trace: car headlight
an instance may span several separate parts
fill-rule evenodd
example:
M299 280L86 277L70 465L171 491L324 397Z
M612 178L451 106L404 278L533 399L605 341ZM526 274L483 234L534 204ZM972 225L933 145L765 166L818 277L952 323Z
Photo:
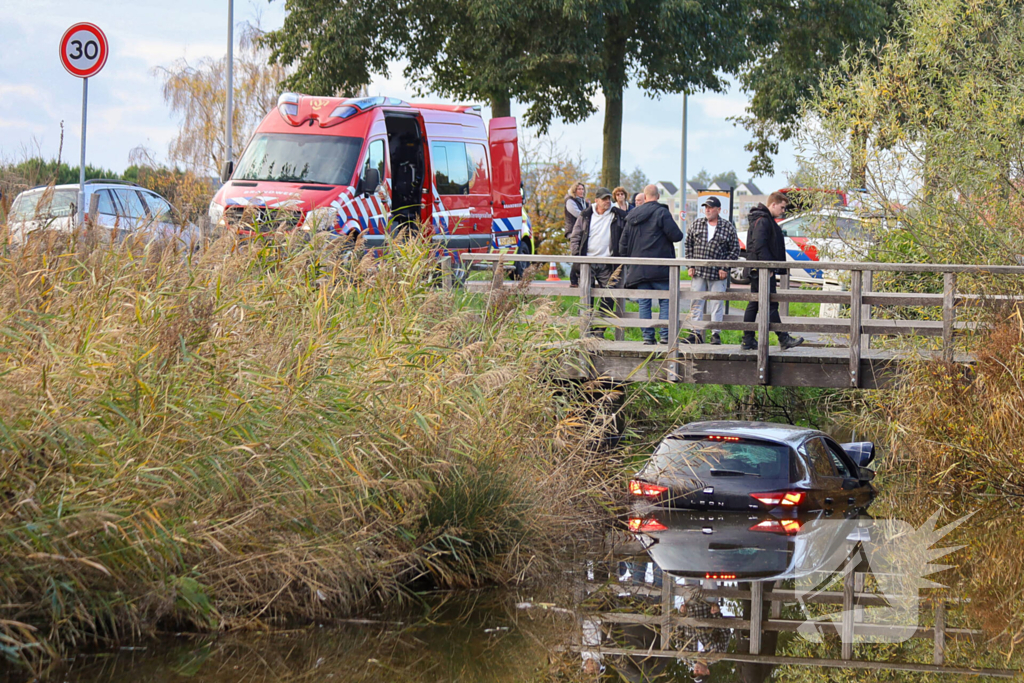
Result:
M222 225L223 215L225 210L224 206L212 202L208 211L208 215L211 226L215 226L219 227Z

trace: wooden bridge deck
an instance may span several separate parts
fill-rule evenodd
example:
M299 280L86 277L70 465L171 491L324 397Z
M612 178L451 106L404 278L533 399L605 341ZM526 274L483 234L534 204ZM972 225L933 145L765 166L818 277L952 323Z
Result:
M592 371L588 378L601 377L619 383L643 381L674 381L697 384L760 385L757 351L743 350L738 346L700 344L679 346L675 360L666 345L646 346L642 342L620 341L597 341L597 348L590 356ZM785 352L775 347L769 357L769 370L772 386L850 387L849 348L802 346ZM894 379L908 355L896 351L872 349L862 352L860 360L860 388L882 388ZM974 361L968 354L956 354L955 361L967 365ZM671 365L676 363L675 378Z
M700 261L681 259L623 259L557 256L558 261L580 264L580 286L572 289L561 283L534 282L526 283L504 282L500 285L533 296L577 300L576 312L551 324L578 325L583 336L597 326L614 328L616 340L596 341L591 351L589 371L567 370L572 376L621 382L664 381L704 384L799 386L831 388L880 388L891 382L906 364L933 357L969 368L974 362L972 355L956 351L955 338L985 328L978 313L988 299L1023 301L1020 297L989 297L957 291L957 275L1024 275L1024 266L852 263L828 262L828 270L840 273L849 286L842 292L789 287L789 271L803 269L807 262ZM713 329L757 332L758 340L769 338L769 331L828 335L833 346L807 345L788 350L762 344L758 350L744 351L737 345L677 344L682 329L707 331ZM591 284L590 267L597 264L667 266L670 276L668 291L595 288ZM692 292L680 277L682 269L695 265L713 265L724 268L743 266L758 268L758 292L737 288L724 293ZM872 292L873 272L941 273L943 292ZM727 315L721 323L689 320L689 303L695 299L759 303L759 314L756 322L744 322L741 315ZM625 299L666 298L669 304L668 320L640 320L638 314L624 312ZM788 316L791 303L815 303L845 306L849 318ZM668 327L669 344L651 346L624 340L624 329L640 327ZM872 347L873 337L939 338L939 350L916 341L899 344L900 350ZM497 263L510 260L546 263L550 256L465 254L467 260ZM616 300L616 314L609 317L595 317L591 303L596 296ZM772 303L779 303L782 324L770 323L766 315ZM783 271L777 292L768 292L771 271ZM915 309L931 309L932 315L914 315L901 319L893 314ZM491 282L472 282L471 291L490 291ZM872 317L880 307L888 312L885 318Z

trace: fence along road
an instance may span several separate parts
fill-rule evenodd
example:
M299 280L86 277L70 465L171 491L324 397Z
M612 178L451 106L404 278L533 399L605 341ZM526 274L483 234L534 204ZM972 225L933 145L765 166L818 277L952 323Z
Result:
M582 336L593 326L615 328L615 340L599 341L591 355L591 376L617 382L662 381L704 384L879 388L891 382L906 361L934 358L968 367L975 361L970 354L955 351L955 337L980 329L985 323L964 318L977 317L981 302L1022 301L1021 297L989 296L957 292L958 275L1024 275L1024 266L905 264L858 262L829 262L815 265L850 275L848 292L790 288L790 271L807 269L808 262L722 261L534 255L464 254L463 260L499 264L514 261L545 264L556 258L559 263L580 263L580 286L574 289L537 280L528 283L502 282L502 287L541 297L571 297L579 300L577 315L555 320L563 324L578 324ZM820 333L846 337L846 346L804 346L785 351L761 342L757 350L745 351L736 346L678 343L682 328L693 330L721 329L757 332L759 340L767 340L769 332ZM590 268L594 264L668 266L670 291L591 287ZM759 291L691 292L679 275L689 266L746 267L758 269ZM744 324L741 315L726 315L723 322L691 321L680 301L693 299L759 302L758 320ZM872 292L873 273L943 274L943 292ZM669 298L669 320L646 320L624 310L625 299ZM846 304L850 318L789 317L789 303ZM668 327L669 345L652 347L623 339L625 328ZM884 308L888 316L899 310L893 307L920 309L941 306L941 320L873 318L872 309ZM879 340L872 349L872 338L941 337L941 346L935 350L919 342L896 344ZM615 317L594 316L591 297L609 297L616 301ZM769 302L780 302L781 325L768 322ZM771 269L783 271L776 294L768 292ZM469 291L490 291L493 282L468 281Z

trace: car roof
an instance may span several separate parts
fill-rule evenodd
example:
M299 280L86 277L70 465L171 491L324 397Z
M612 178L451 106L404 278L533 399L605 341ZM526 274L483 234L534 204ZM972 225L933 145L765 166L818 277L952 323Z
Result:
M722 421L707 421L691 423L681 426L669 434L669 438L678 438L688 436L723 435L768 441L793 446L798 446L811 436L828 436L821 431L809 428L785 424L751 421L720 420Z
M113 181L86 181L86 188L87 192L94 189L133 189L148 192L154 194L160 194L155 191L141 186L135 183L130 183L123 181L111 180ZM54 185L53 190L58 190L73 189L77 191L80 188L78 183ZM18 194L26 194L34 192L47 190L48 185L39 185L25 190Z

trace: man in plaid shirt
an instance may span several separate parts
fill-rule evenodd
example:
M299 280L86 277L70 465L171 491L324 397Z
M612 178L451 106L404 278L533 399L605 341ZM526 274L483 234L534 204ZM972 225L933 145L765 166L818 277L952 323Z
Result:
M739 258L740 249L736 228L729 220L720 217L721 203L716 196L708 196L704 203L705 215L696 219L686 233L685 246L685 257L689 259L724 260L735 260ZM727 289L729 270L712 267L692 267L688 269L691 279L691 291L698 292L710 291L724 293ZM703 321L705 301L701 299L694 299L691 304L691 321ZM721 322L724 316L724 300L709 301L712 321ZM684 343L702 343L703 337L696 330L684 339ZM717 345L721 344L720 331L715 329L707 342Z

